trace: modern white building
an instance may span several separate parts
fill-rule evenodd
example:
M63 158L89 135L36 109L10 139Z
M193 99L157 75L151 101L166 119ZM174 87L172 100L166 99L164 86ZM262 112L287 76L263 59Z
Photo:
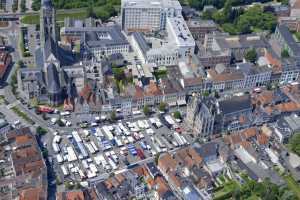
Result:
M182 8L178 0L122 0L121 5L122 29L128 32L150 32L164 30L166 25L166 21L167 17L172 17L181 15Z
M195 41L187 25L182 16L183 15L179 15L175 17L168 17L167 20L167 26L166 28L168 36L168 40L170 43L174 43L174 47L176 47L178 51L179 57L179 59L183 58L187 58L189 56L194 53L195 45Z

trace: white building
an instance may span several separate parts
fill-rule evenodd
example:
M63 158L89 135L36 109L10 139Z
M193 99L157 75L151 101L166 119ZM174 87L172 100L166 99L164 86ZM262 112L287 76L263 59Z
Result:
M128 32L148 32L164 30L166 25L166 18L181 15L182 8L178 0L122 0L121 5L122 29Z
M180 16L172 17L168 17L167 20L167 25L166 29L168 34L168 40L170 43L174 43L174 48L175 46L178 51L180 61L182 58L186 58L190 55L194 53L195 43L194 39L187 25L182 16L181 14Z

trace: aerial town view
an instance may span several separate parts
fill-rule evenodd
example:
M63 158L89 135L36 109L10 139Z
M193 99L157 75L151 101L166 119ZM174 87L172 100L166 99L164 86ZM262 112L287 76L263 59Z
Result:
M300 200L300 0L0 0L0 200Z

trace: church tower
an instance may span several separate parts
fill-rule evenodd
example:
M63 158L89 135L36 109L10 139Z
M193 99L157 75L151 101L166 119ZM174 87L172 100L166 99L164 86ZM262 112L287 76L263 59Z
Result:
M43 49L46 45L45 44L47 40L52 39L55 44L57 42L56 33L56 26L55 21L56 23L55 14L55 10L51 0L42 0L40 17L40 30L41 46Z

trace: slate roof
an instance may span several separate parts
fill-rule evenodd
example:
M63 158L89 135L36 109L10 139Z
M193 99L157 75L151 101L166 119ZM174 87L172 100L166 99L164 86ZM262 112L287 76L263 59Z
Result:
M277 25L277 29L281 35L284 39L287 44L290 48L295 56L300 56L300 48L299 46L294 39L287 26L283 24L282 24L278 26Z
M244 95L242 96L235 96L230 99L229 99L222 101L219 102L219 107L222 114L229 114L252 108L250 95Z
M83 39L87 46L92 48L108 46L121 45L125 45L129 44L127 40L123 34L122 35L121 29L119 26L115 25L113 26L99 27L98 26L96 30L94 29L88 30L91 28L85 28L86 31L83 34Z
M47 79L48 83L47 84L48 92L53 94L58 93L61 91L59 76L56 66L52 63L47 66Z
M139 32L136 32L132 33L132 35L138 44L140 49L141 49L143 54L146 55L147 51L151 49L150 48L145 39L143 35L141 35L143 34Z

